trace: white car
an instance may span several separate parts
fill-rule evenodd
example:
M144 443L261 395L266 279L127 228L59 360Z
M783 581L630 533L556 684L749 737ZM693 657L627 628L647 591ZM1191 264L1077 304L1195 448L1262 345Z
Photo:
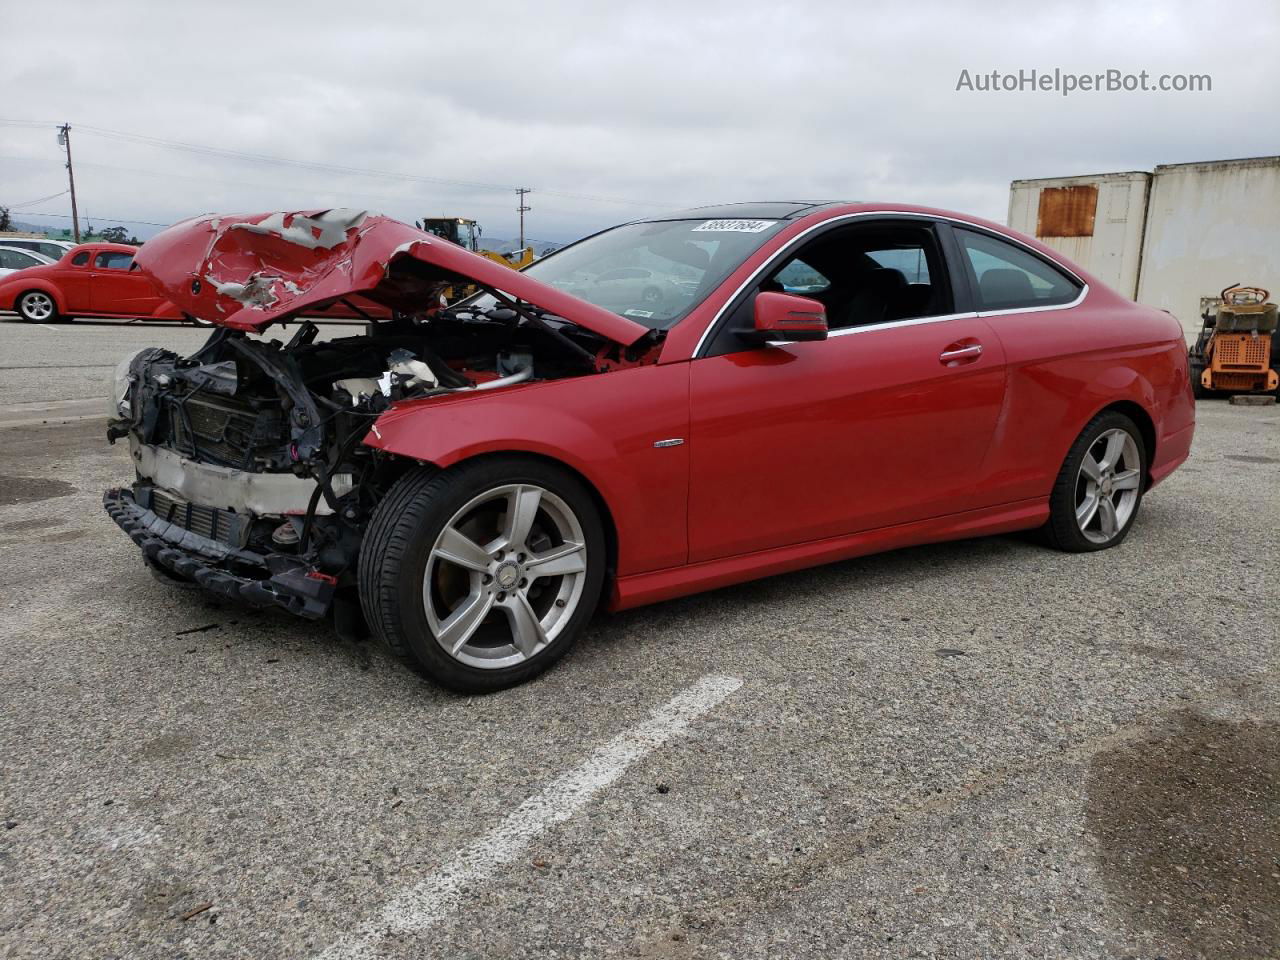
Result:
M23 249L6 244L0 246L0 277L23 269L55 263L54 259L30 249Z
M10 237L0 236L0 246L20 249L37 253L48 258L51 263L60 260L63 255L76 244L69 241L57 240L39 237Z

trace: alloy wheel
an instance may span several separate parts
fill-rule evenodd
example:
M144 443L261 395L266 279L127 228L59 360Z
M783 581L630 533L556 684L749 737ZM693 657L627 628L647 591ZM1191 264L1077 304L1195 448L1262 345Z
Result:
M474 668L499 669L525 662L547 649L569 622L582 599L588 559L582 524L566 502L550 490L534 484L520 483L497 486L473 498L453 515L441 531L428 558L423 585L423 603L429 627L438 644L453 658Z
M50 296L42 292L31 292L23 295L20 307L20 311L24 318L37 322L49 320L55 314L55 306Z
M1141 459L1135 439L1125 429L1113 428L1101 433L1086 452L1077 475L1075 508L1076 522L1083 536L1093 543L1105 545L1125 529L1137 506L1141 487Z

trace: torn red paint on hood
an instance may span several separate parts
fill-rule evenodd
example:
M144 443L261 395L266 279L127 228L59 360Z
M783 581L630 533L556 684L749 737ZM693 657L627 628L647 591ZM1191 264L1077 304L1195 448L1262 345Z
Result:
M147 241L135 258L136 264L177 308L198 318L233 329L256 331L355 294L397 309L422 310L431 305L423 300L428 286L398 276L404 257L428 265L437 282L465 282L493 288L542 308L622 345L632 345L649 331L641 325L399 221L362 211L338 209L220 216L208 215L180 222Z

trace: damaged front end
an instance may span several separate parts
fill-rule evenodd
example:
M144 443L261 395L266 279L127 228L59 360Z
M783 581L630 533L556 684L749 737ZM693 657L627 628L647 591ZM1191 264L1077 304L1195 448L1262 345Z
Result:
M157 573L257 606L278 606L305 618L322 618L352 594L365 525L387 490L412 463L363 443L382 415L402 400L511 388L530 382L591 375L656 359L660 335L400 223L347 210L190 220L149 241L137 257L139 267L183 310L220 326L200 349L186 358L159 348L144 349L120 364L112 390L108 438L128 441L136 473L132 486L106 491L103 505ZM316 324L299 316L339 302L368 317L366 333L324 340ZM477 284L488 296L445 308L440 290L461 283ZM287 342L257 336L267 325L297 322Z

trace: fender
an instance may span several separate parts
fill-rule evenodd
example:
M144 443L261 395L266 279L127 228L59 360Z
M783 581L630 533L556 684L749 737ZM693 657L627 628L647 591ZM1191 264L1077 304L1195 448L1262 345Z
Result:
M1118 358L1110 351L1088 352L1029 363L1010 369L1004 410L997 428L986 483L999 493L1000 503L1048 496L1069 450L1087 423L1102 410L1117 403L1132 403L1145 412L1155 427L1154 440L1161 438L1161 406L1158 388L1133 366L1148 366L1157 354L1169 352L1166 344L1139 345ZM1026 410L1038 410L1041 414L1032 421L1024 415Z
M1053 470L1054 480L1072 445L1089 422L1105 409L1124 403L1132 404L1144 411L1152 424L1152 435L1147 442L1154 443L1159 439L1160 407L1156 390L1147 378L1130 367L1115 365L1103 369L1089 384L1076 409L1080 413L1069 427ZM1149 458L1155 450L1148 450ZM1140 430L1145 426L1139 422Z
M151 319L176 320L186 320L186 315L177 306L170 301L166 300L158 305L147 317Z
M557 460L586 478L604 502L618 531L618 574L622 576L686 563L687 557L688 446L688 363L627 368L599 374L512 386L484 392L465 391L400 403L377 419L364 442L370 446L446 469L468 459L494 453L528 453ZM656 443L675 439L683 442L656 448Z
M0 309L16 310L16 300L21 294L33 290L39 290L49 295L53 299L59 314L66 312L65 301L56 285L50 281L40 277L24 278L16 274L0 283Z

